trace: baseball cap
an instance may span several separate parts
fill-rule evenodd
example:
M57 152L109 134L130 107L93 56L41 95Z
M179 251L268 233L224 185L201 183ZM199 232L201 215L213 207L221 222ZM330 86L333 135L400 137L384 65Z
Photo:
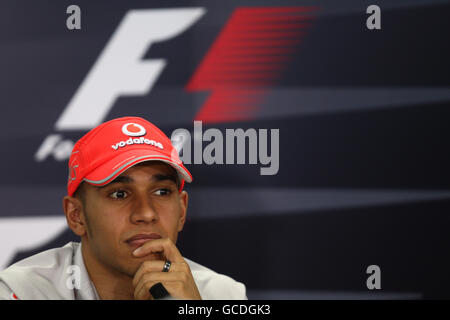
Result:
M181 191L185 182L192 182L192 176L179 158L178 152L169 139L157 126L140 117L122 117L105 122L94 128L77 141L72 151L69 161L69 173L67 185L68 196L72 196L80 184L84 181L92 185L101 186L108 184L127 169L141 162L153 160L165 162L176 170L179 178Z

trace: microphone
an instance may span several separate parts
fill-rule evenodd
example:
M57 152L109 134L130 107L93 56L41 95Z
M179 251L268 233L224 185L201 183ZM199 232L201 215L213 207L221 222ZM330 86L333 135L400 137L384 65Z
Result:
M158 282L158 283L152 286L149 290L149 292L155 300L164 298L168 296L170 296L168 292L162 284L163 283Z

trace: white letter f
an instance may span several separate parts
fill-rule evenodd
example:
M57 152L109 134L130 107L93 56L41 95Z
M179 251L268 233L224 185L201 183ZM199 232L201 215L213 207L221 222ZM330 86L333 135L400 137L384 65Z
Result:
M177 9L162 9L130 10L123 19L118 28L62 114L55 125L57 130L72 129L90 129L101 123L113 105L116 99L121 95L143 95L149 92L166 64L165 59L154 59L145 61L141 60L152 43L170 39L180 34L197 21L206 11L202 8L179 8Z

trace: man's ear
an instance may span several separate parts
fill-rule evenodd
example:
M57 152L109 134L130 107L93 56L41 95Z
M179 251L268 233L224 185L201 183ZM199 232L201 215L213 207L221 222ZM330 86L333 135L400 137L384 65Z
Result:
M178 223L178 232L181 232L183 229L186 219L188 203L189 197L187 192L183 190L179 195L180 199L179 198L181 208L181 212Z
M63 199L63 207L68 225L71 230L77 235L81 237L85 235L87 231L86 223L84 217L83 205L80 200L74 197L66 196Z

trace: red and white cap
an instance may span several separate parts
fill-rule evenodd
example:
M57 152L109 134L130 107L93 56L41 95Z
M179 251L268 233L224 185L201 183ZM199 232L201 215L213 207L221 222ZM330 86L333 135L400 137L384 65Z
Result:
M69 160L69 173L67 187L68 195L72 196L82 181L97 186L106 185L130 167L145 161L156 160L164 162L170 165L177 171L181 184L180 191L182 190L185 181L191 183L192 177L179 158L178 153L168 137L157 127L144 119L137 117L124 117L108 121L98 126L87 133L75 144Z

